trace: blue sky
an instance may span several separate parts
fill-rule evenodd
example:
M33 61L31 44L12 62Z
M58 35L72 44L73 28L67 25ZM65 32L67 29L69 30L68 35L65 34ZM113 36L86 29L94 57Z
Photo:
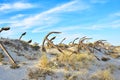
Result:
M26 36L23 37L23 40L29 41L27 40L33 39L33 42L36 42L41 43L45 35L49 32L54 31L59 31L63 33L55 35L57 36L55 42L59 42L65 37L66 37L66 41L64 42L69 42L73 40L74 38L78 37L80 38L84 36L92 37L93 39L93 41L101 39L104 39L111 43L115 45L120 45L120 36L119 38L120 30L120 0L0 0L0 27L6 26L10 26L11 28L11 30L4 32L1 33L0 36L4 37L15 38L13 39L19 38L19 37L23 32L27 32Z

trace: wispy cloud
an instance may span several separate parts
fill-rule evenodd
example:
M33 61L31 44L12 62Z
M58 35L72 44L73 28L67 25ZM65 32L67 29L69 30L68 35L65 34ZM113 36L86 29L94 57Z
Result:
M17 10L28 9L33 7L36 6L30 3L16 2L13 3L6 3L0 4L0 11L3 12L13 11Z
M27 17L23 17L26 15L22 14L18 14L9 18L10 19L4 20L0 20L2 21L1 24L7 24L5 23L10 24L8 25L12 27L12 31L10 35L12 35L12 32L14 35L14 32L18 29L23 31L27 30L26 31L29 29L33 28L35 29L31 32L41 32L41 30L43 31L48 28L51 28L49 27L56 25L54 24L60 23L60 22L62 19L63 18L58 16L64 13L69 12L79 11L86 10L90 8L90 5L89 5L85 3L80 0L73 0L75 1L71 1L60 5L58 5L55 7L51 8L47 10L37 14L33 13L33 15ZM1 11L6 11L15 10L26 9L34 7L34 5L30 3L14 2L16 3L3 4L1 5L0 10ZM65 28L63 29L59 28L62 31L72 30L72 28ZM51 29L53 30L57 30L58 28L54 28L56 29ZM24 19L19 19L22 18Z
M89 25L85 26L84 27L83 29L98 30L105 29L109 28L108 29L112 28L110 29L115 28L120 28L120 17L119 19L120 15L120 12L116 12L112 13L106 14L108 15L104 18L102 18L97 21L96 20L96 24L95 22Z
M32 32L34 33L41 32L48 32L55 31L66 32L70 32L71 31L80 29L80 26L65 26L67 27L63 26L65 27L62 26L61 27L51 28L41 28L37 29L39 28L33 30Z
M115 15L120 17L120 12L116 12L118 13L115 13Z
M13 20L15 19L22 18L26 15L22 14L18 14L9 18Z
M111 22L101 23L97 23L99 24L95 23L91 24L92 25L84 26L81 28L80 29L93 30L97 30L110 29L114 29L112 28L116 29L114 28L120 28L120 20L115 20Z
M91 7L87 4L85 3L84 3L80 0L76 0L69 2L62 5L56 7L47 11L47 13L60 12L60 13L65 12L67 12L79 10L85 10Z
M32 1L34 2L27 0L28 1L22 0L24 2L16 2L10 1L10 3L0 3L0 13L1 11L0 18L0 25L3 26L10 26L11 28L12 29L6 33L8 33L7 35L4 31L1 35L6 37L11 36L15 36L19 33L21 32L21 33L25 31L30 33L33 38L35 38L38 33L41 33L46 34L47 32L54 31L60 31L64 33L60 34L59 39L57 40L63 39L61 38L67 37L68 40L73 40L73 38L81 36L84 36L85 33L91 36L92 35L94 34L96 35L91 37L100 38L102 38L105 34L101 32L113 29L115 33L117 29L119 34L120 24L120 12L118 6L120 5L116 2L118 1L102 0L66 0L64 1L60 0L57 2L53 0L46 3L44 0L38 1ZM39 40L41 40L44 35L43 35L41 36L40 36ZM107 32L105 37L108 37L109 32L108 34ZM117 11L118 9L118 12L114 12ZM117 33L115 34L114 32L115 36ZM47 4L49 5L44 5ZM116 10L111 10L114 9Z
M111 17L120 17L120 10L119 12L115 12L115 13L108 15Z
M24 32L25 32L27 31L21 28L16 28L18 29L14 28L9 28L11 29L7 31L2 31L4 32L0 33L0 35L10 38L17 38L17 40L19 36ZM18 32L19 32L19 33L18 34Z
M80 11L88 9L90 6L84 3L79 0L75 0L70 2L69 2L55 7L41 13L37 14L35 14L26 18L25 18L21 21L16 22L18 23L11 24L11 26L15 26L19 27L24 26L24 28L30 28L35 26L38 28L36 30L38 31L40 26L49 26L47 27L52 26L60 21L62 19L58 16L61 14L67 12Z

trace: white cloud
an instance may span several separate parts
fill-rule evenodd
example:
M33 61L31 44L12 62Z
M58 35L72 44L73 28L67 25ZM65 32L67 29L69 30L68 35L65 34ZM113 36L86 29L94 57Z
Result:
M113 20L115 21L111 22L109 26L111 26L113 28L120 28L120 19L116 20Z
M31 16L26 18L21 21L19 21L16 23L12 24L12 26L18 26L19 27L24 26L24 28L29 28L34 27L34 26L39 28L41 26L48 26L48 27L52 26L60 21L62 19L58 16L62 13L63 13L71 11L79 11L88 9L90 6L84 3L79 0L75 0L70 2L69 2L55 7L41 13L34 15Z
M106 29L109 28L107 29L112 28L120 28L120 20L112 20L114 21L109 21L105 23L101 23L97 24L95 23L92 25L87 26L83 29L96 30Z
M5 37L14 38L18 38L21 34L22 33L27 31L21 28L16 28L18 29L14 28L11 28L11 26L10 26L10 30L7 31L3 31L0 35Z
M60 12L60 13L65 12L73 11L80 10L85 10L91 7L87 4L82 2L83 1L78 0L74 0L74 1L69 2L54 8L49 10L48 12L47 10L47 13Z
M95 30L99 30L109 28L120 28L120 17L119 19L120 15L120 12L113 12L115 13L106 14L108 15L104 18L102 18L91 24L86 26L85 24L83 28L84 29Z
M110 15L112 17L120 17L120 12L117 12Z
M116 13L115 15L120 17L120 12Z
M16 15L11 17L10 19L12 19L12 20L21 18L25 16L24 14L18 14Z
M0 4L0 10L1 12L4 11L2 12L10 11L19 10L26 9L34 7L34 5L29 3L17 2L13 3L6 3Z
M36 17L39 15L34 15L36 16L26 18L21 21L19 21L15 23L11 24L11 26L22 27L25 29L34 28L38 28L38 29L42 27L50 27L52 25L56 24L59 19L53 16L49 17L51 16L46 16L42 15L44 16L41 15L40 17Z
M45 28L47 27L42 28L38 28L33 30L32 32L34 33L41 32L46 32L55 31L66 32L70 32L71 31L80 29L80 26L69 26L65 27L61 26L63 27L50 28Z
M72 31L75 30L79 29L81 27L79 26L71 26L67 27L60 27L52 30L57 30L63 32L71 31L72 29Z

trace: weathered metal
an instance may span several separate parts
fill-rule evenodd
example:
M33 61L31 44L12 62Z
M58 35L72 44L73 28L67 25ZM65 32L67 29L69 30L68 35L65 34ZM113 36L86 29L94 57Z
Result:
M4 31L2 30L6 31L10 29L10 27L4 27L0 29L0 32Z
M49 32L45 37L43 40L41 50L42 52L46 52L46 50L44 46L44 44L49 35L54 34L52 33L56 34L60 34L62 32Z
M8 57L12 65L12 67L17 68L18 67L16 63L12 57L8 52L2 43L0 41L0 46L1 48Z
M19 39L20 41L21 39L25 34L26 36L26 32L25 32L22 34L21 35Z

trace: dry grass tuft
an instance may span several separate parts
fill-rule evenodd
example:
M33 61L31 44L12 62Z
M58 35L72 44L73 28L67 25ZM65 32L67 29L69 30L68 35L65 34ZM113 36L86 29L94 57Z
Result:
M57 58L57 60L58 66L64 68L66 70L77 70L77 71L81 69L82 68L83 69L84 68L88 68L92 65L91 64L94 60L95 59L93 55L86 53L82 53L69 55L72 54L67 52L64 54L60 54Z
M110 55L112 58L120 58L120 54L117 53L116 55L115 53Z
M49 64L48 66L49 62L49 61L46 55L47 54L43 54L38 63L37 66L41 68L49 68Z
M63 80L77 80L77 75L73 74L66 73L64 76L65 79Z
M87 53L82 53L69 55L72 53L67 53L65 54L61 54L58 56L58 60L62 62L66 62L70 63L74 62L72 63L79 62L84 62L88 61L89 62L94 60L96 58L92 57L94 56Z
M94 56L87 53L83 53L81 54L77 54L76 57L78 61L92 61L96 58L92 57Z
M110 70L100 70L98 71L92 75L91 76L90 80L114 80L113 76L112 75Z
M34 69L28 69L28 74L29 80L33 79L31 80L35 79L36 80L46 80L47 75L48 76L51 76L52 78L53 73L54 75L53 71L49 70L50 69L46 69L38 68L40 69L36 68Z
M116 65L112 63L108 63L106 67L107 70L108 68L111 72L112 73L113 73L120 68Z

